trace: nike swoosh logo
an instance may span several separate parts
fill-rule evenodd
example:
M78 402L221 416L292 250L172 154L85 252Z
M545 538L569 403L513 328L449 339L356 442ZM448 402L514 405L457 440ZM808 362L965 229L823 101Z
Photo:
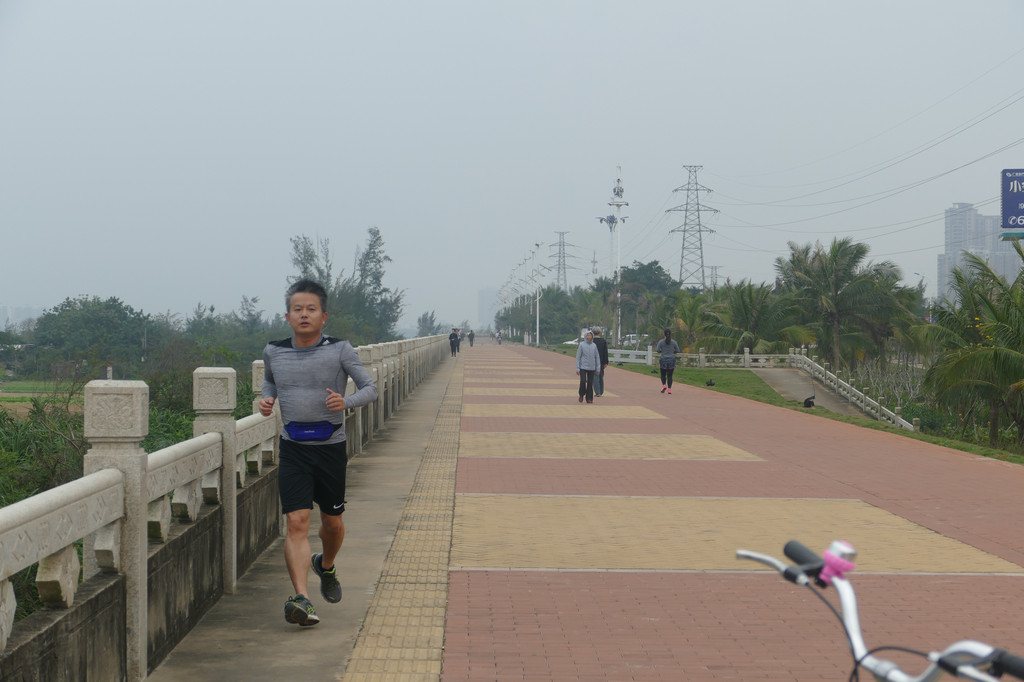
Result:
M334 505L334 509L338 509L342 507L343 505L344 504Z

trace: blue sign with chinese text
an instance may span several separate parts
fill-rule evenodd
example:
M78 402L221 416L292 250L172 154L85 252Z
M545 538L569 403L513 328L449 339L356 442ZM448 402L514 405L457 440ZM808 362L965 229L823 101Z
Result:
M1024 232L1024 169L1005 169L1001 172L1002 204L1002 229L1007 230L1012 230L1016 232Z

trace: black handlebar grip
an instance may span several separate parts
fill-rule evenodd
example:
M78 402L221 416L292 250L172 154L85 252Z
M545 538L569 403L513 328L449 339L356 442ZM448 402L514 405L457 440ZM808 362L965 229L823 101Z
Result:
M991 672L997 677L1005 673L1009 674L1018 679L1024 680L1024 657L1018 656L1004 650L999 649L994 656L994 661Z
M795 540L790 540L784 547L784 555L798 565L807 565L822 564L823 561L821 557L801 543Z

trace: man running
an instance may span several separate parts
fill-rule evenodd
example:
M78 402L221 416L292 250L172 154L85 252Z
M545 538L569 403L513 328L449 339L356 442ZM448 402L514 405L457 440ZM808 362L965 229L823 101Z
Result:
M351 343L321 334L327 318L327 293L321 285L310 280L300 280L292 285L286 292L286 319L294 332L291 338L268 343L264 350L265 375L259 409L261 415L270 416L276 403L285 425L280 437L279 490L283 513L286 517L285 561L295 593L285 604L285 620L303 626L312 626L320 621L308 596L308 573L311 566L321 580L320 593L327 602L336 603L343 597L334 562L344 540L345 529L343 521L347 460L344 410L368 404L378 399L377 389ZM323 551L312 555L308 535L314 501L319 506L321 523L319 533ZM347 381L351 377L357 389L351 396L344 397Z

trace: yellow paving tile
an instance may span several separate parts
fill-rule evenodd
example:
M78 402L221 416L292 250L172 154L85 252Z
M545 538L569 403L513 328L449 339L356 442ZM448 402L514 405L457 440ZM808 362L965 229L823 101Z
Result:
M467 363L466 368L467 372L473 371L488 370L517 371L527 369L539 371L546 371L550 372L550 368L546 365L541 363L524 360L520 362L493 362L489 361L479 362Z
M780 556L785 542L796 538L817 551L823 551L834 538L848 540L859 550L858 570L909 573L1021 573L1021 567L857 500L691 498L487 496L457 494L450 563L454 567L490 567L580 569L719 570L758 570L759 564L734 558L737 547Z
M583 434L486 433L467 432L460 434L459 457L496 457L596 459L761 461L759 457L709 436L696 435Z
M643 407L635 406L613 406L581 405L577 403L568 405L467 404L463 406L462 416L467 417L495 417L556 418L615 419L667 419L665 416Z
M578 389L578 381L574 379L552 379L530 378L521 378L511 376L499 378L473 378L467 377L464 381L468 384L481 383L485 383L489 385L496 384L520 384L543 385L558 385L567 386L573 389Z
M564 384L565 388L544 388L536 387L532 388L470 387L464 389L464 395L509 396L566 397L578 396L578 385L574 382L570 384ZM606 392L604 397L616 397L612 392Z

